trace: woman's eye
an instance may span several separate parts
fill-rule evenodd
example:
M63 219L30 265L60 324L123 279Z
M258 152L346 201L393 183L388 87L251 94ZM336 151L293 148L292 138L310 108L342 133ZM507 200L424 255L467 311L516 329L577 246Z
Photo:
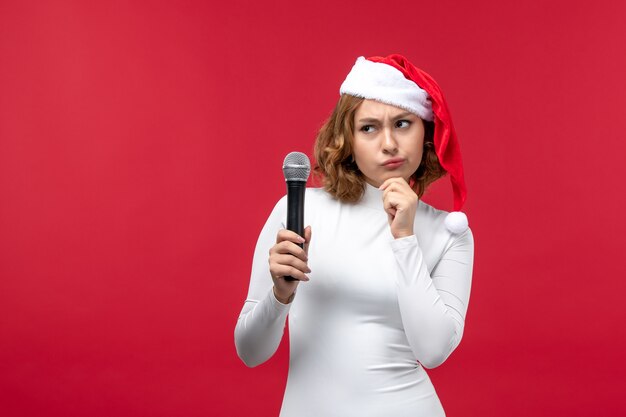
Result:
M396 122L396 127L401 128L405 128L410 126L411 122L407 120L400 120Z
M374 126L370 125L364 125L360 130L366 133L369 133L373 131L374 130Z

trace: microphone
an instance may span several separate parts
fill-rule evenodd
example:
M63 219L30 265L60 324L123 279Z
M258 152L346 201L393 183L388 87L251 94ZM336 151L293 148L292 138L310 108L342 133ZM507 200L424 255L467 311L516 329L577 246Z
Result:
M282 167L287 187L287 229L293 231L304 238L304 206L306 182L310 173L310 163L309 159L304 153L298 152L290 152L285 158ZM295 279L286 275L285 280L293 280ZM303 243L298 245L303 248Z

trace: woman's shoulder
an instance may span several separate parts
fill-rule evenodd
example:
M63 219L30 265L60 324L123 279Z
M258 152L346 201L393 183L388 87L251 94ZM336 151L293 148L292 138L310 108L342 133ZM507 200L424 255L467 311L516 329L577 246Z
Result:
M424 230L427 229L432 233L444 235L450 238L457 239L462 236L468 235L471 236L472 232L468 225L462 232L454 232L450 230L449 223L445 220L449 218L450 212L436 208L425 202L420 199L416 214L416 223L420 223L418 229Z
M336 204L338 201L331 196L323 187L310 187L306 189L305 200L306 204L323 205L332 204Z
M332 199L332 196L323 188L325 187L307 187L306 190L306 195L308 196L310 195L316 198Z
M445 221L445 217L450 213L444 210L438 209L423 201L424 200L419 200L416 214L421 217L430 221L437 223L442 223Z

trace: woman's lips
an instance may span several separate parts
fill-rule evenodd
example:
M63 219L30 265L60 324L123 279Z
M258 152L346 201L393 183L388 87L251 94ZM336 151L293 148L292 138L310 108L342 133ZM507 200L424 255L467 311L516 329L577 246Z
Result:
M395 169L403 165L405 161L404 159L400 158L395 158L388 160L383 163L383 167L387 169Z

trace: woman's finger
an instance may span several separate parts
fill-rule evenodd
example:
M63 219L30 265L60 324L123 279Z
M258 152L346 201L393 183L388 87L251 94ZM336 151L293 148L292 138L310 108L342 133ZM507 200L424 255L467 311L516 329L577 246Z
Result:
M299 281L309 281L309 277L305 273L299 269L289 265L278 264L270 265L270 274L274 280L285 280L285 277L289 276Z
M305 243L305 238L304 238L300 236L296 233L290 230L286 229L281 229L277 234L276 243L279 243L283 241L289 241L297 244L301 244Z
M396 185L401 188L410 190L410 187L408 183L403 178L399 177L394 177L386 180L382 183L379 187L380 190L384 190L388 188L388 187L392 185Z
M312 235L312 231L310 226L307 226L304 231L304 235L305 241L304 247L305 255L306 253L308 258L308 250Z
M298 269L305 273L311 272L307 264L307 263L291 255L285 254L275 254L270 259L270 263L274 263L280 265L290 266Z
M299 245L289 241L284 241L275 245L270 249L269 253L270 257L274 254L287 254L295 257L300 259L305 262L309 259L304 248L300 247Z

